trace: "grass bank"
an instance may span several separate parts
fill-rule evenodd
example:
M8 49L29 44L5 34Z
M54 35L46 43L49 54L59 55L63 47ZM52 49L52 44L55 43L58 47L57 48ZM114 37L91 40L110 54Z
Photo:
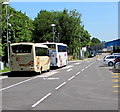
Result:
M2 72L9 72L10 70L6 67L5 66L4 70L0 70L0 74Z

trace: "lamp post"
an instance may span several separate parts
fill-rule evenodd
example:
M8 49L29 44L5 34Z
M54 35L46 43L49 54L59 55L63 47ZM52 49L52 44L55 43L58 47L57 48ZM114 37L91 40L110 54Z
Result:
M8 66L9 64L9 56L10 58L9 51L9 44L8 31L8 21L9 17L8 12L8 8L9 2L4 2L1 4L6 5L6 28L7 32L6 36L7 40L7 46L8 58Z
M55 24L50 25L52 26L53 38L53 43L54 41L54 37L55 33L54 30Z
M59 32L58 34L58 43L60 40L59 36L60 34Z

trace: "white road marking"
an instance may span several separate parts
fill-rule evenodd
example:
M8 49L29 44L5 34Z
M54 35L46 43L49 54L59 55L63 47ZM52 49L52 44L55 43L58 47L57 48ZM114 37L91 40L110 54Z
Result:
M45 80L56 80L60 78L58 78L42 78Z
M76 77L74 76L73 76L67 80L69 80L69 81L73 79L74 78Z
M78 65L82 63L76 63L73 65Z
M102 59L97 58L98 61Z
M73 61L69 61L69 63L76 62L81 62L81 60L77 60Z
M0 76L0 80L8 78L8 76Z
M45 73L41 75L37 76L40 77L48 77L53 75L59 72L55 71L50 71L52 72Z
M83 69L80 71L84 71L86 69Z
M74 67L71 65L69 66L67 66L61 69L68 69Z
M50 93L49 93L46 95L33 105L32 104L32 108L36 107L37 105L43 101L52 94Z
M76 76L80 74L80 73L79 71L76 75Z
M74 69L69 69L65 71L69 72Z
M59 85L59 86L54 89L58 90L59 89L67 83L65 82Z
M0 90L1 91L14 87L24 83L35 79L40 77L37 76L32 78L31 78L20 82L9 86L1 89Z

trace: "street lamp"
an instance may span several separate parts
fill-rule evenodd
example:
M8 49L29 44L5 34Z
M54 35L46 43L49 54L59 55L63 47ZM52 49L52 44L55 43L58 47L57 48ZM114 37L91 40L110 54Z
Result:
M60 34L59 32L58 34L58 43L60 40L59 36Z
M54 41L54 34L55 36L54 27L57 25L53 24L50 26L52 26L53 38L53 43Z
M81 38L83 37L80 37L79 40L80 44L79 49L79 59L82 59L82 51Z
M8 58L8 65L9 63L9 56L10 58L9 51L9 45L8 32L8 21L9 17L8 12L8 8L9 2L4 2L1 4L6 5L6 26L7 32L6 36L7 40L7 46Z

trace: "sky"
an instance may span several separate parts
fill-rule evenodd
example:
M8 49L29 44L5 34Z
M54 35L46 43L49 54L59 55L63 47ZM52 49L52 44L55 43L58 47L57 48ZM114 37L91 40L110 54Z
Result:
M102 41L110 41L114 40L118 38L118 2L48 2L34 2L28 1L26 2L10 2L10 6L17 10L17 11L21 11L20 10L33 20L34 20L35 16L36 17L40 10L55 11L62 11L65 9L72 10L76 9L80 14L82 14L81 20L82 18L82 23L85 27L85 31L86 29L90 34L92 38L95 37L99 38Z

